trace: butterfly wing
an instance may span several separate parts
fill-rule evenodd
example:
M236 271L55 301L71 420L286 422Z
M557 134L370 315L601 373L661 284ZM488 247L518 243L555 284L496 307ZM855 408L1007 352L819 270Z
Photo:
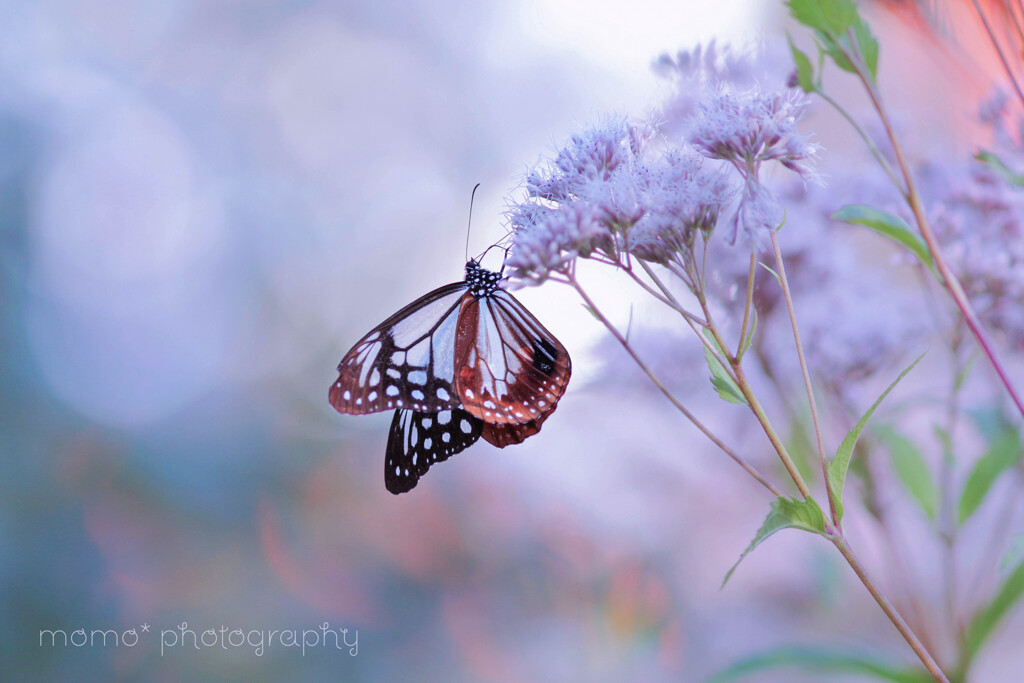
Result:
M500 424L488 423L459 408L431 413L397 409L390 428L385 460L385 482L387 490L396 495L411 490L432 466L467 448L482 437L498 448L521 443L527 438L539 432L543 421L553 412L553 408L536 420L519 424Z
M486 441L499 448L522 443L527 438L536 434L540 431L542 423L554 412L554 404L551 409L534 420L517 424L483 423L482 436Z
M479 439L484 428L484 422L459 408L435 412L422 412L407 410L397 410L391 425L385 459L385 482L387 490L395 495L411 490L434 463L440 462L467 448Z
M431 412L458 407L460 400L455 389L454 352L457 325L464 297L474 298L466 290L466 283L460 282L441 287L423 296L394 314L361 339L344 356L338 366L339 377L329 390L329 401L338 412L350 414L366 414L393 408L403 408Z
M456 388L464 410L488 423L519 424L538 420L552 410L564 391L571 375L571 363L567 351L553 335L508 292L499 289L490 295L477 298L470 295L463 300L458 318L455 345Z

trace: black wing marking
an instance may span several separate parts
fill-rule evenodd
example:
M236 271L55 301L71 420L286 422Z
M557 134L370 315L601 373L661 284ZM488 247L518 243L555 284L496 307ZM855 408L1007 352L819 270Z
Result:
M457 323L462 300L466 293L466 282L460 282L441 287L412 302L376 327L352 347L338 365L339 378L330 386L329 401L339 412L350 414L366 414L394 408L433 412L452 408L460 404L454 386L454 352Z
M391 425L385 459L385 484L388 491L396 495L411 490L432 465L442 461L467 448L479 439L484 429L483 421L458 408L436 412L423 412L407 410L397 410Z

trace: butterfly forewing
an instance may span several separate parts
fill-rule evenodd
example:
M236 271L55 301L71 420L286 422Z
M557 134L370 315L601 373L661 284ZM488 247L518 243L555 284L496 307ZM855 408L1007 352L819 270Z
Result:
M431 412L457 407L460 401L454 386L454 349L457 326L464 297L473 298L466 291L466 283L454 283L430 292L390 317L361 339L343 358L338 367L339 376L329 391L330 402L340 413L365 414L393 408L400 408Z
M411 490L431 466L467 448L479 439L485 427L483 421L460 409L455 409L436 412L422 412L407 410L397 410L390 429L385 462L385 483L388 491L396 495Z
M556 338L509 293L499 289L490 296L464 299L459 314L455 346L456 385L463 409L488 423L518 424L536 420L552 410L564 391L571 375L571 364L567 351Z

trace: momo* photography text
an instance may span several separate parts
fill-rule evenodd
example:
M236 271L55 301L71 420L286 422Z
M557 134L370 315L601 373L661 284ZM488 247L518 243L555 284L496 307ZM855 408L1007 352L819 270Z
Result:
M186 621L175 627L159 631L161 657L176 649L184 651L213 649L218 648L225 650L240 648L250 649L257 656L262 656L269 648L298 648L304 658L308 649L334 649L346 652L353 657L358 655L358 630L333 627L326 621L316 628L246 629L222 625L203 629L192 629ZM39 631L39 647L63 648L122 647L132 648L155 638L156 628L144 622L140 627L123 630L107 629L44 629Z

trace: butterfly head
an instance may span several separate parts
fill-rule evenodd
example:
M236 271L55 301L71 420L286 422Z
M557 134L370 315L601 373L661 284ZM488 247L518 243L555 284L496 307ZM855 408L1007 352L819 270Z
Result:
M471 293L478 298L490 296L498 289L501 278L501 273L490 271L483 268L474 260L469 260L465 267L466 273L465 280Z

